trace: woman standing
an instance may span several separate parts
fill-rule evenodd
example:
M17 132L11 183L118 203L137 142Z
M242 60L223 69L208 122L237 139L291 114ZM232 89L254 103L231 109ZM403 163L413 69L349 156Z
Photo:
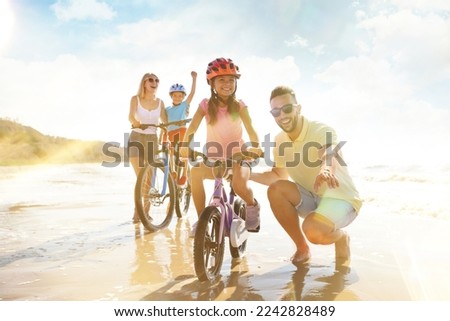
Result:
M129 137L127 150L130 161L137 177L141 168L145 166L146 162L152 162L156 153L158 141L157 134L157 129L154 127L148 127L145 129L138 128L142 124L158 124L160 121L164 123L167 122L167 118L164 103L161 99L156 97L156 93L159 85L159 79L154 73L145 73L141 80L137 95L133 96L130 103L129 120L133 129ZM136 209L134 211L133 222L138 224L139 218Z

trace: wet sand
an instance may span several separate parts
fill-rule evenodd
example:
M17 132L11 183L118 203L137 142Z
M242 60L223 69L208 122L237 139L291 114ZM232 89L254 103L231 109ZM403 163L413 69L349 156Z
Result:
M262 228L259 234L251 234L247 247L247 255L239 261L231 261L227 246L221 277L213 284L198 282L195 276L192 254L193 240L188 237L188 232L195 219L193 204L187 218L177 220L175 216L168 228L155 233L146 233L142 226L131 224L133 206L131 192L133 181L130 169L80 168L67 167L63 168L43 167L38 173L34 170L3 173L0 203L0 300L42 301L53 300L116 300L125 301L148 300L168 301L179 300L250 300L254 301L309 300L378 301L450 300L450 257L448 253L450 222L445 220L384 212L369 202L352 225L346 229L351 236L352 260L348 266L335 266L334 246L311 245L312 258L310 263L301 268L290 265L289 258L294 252L293 244L274 219L265 197L266 187L253 184L262 208ZM78 175L75 181L71 175Z

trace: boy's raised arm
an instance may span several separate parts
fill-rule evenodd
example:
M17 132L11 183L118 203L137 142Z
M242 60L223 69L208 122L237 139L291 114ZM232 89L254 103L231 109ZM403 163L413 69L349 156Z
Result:
M191 102L195 93L196 89L196 83L197 73L194 71L191 72L192 80L191 90L186 100L188 105L190 105Z

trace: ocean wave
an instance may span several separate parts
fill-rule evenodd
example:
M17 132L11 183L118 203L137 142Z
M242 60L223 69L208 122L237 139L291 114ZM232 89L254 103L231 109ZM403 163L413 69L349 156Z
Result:
M13 213L33 212L35 207L44 206L52 210L56 209L60 210L94 206L104 206L132 200L135 177L132 169L123 167L113 168L103 168L97 164L83 165L78 164L49 167L35 167L35 172L29 169L16 169L11 179L0 179L0 191L3 201L0 200L0 217ZM447 194L450 189L450 171L445 171L445 167L428 168L417 166L396 167L379 164L371 166L355 167L350 172L364 202L362 211L374 209L401 215L417 215L435 218L450 219L450 199ZM259 165L255 170L259 172L269 169L263 165ZM251 182L255 189L262 185Z
M450 184L450 165L445 165L433 167L428 167L416 165L392 166L377 164L379 165L373 165L353 168L350 172L363 181L380 182L393 182L416 183L425 184L429 183Z

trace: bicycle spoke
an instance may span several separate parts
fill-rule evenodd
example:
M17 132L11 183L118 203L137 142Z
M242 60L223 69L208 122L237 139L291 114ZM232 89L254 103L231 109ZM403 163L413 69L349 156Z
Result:
M174 207L171 198L174 194L174 188L172 180L165 181L164 172L162 168L152 168L148 165L139 175L135 190L135 196L136 208L142 223L148 230L152 232L165 227L169 224L173 214ZM168 192L164 195L159 194L164 188L164 183L166 184L165 188Z

